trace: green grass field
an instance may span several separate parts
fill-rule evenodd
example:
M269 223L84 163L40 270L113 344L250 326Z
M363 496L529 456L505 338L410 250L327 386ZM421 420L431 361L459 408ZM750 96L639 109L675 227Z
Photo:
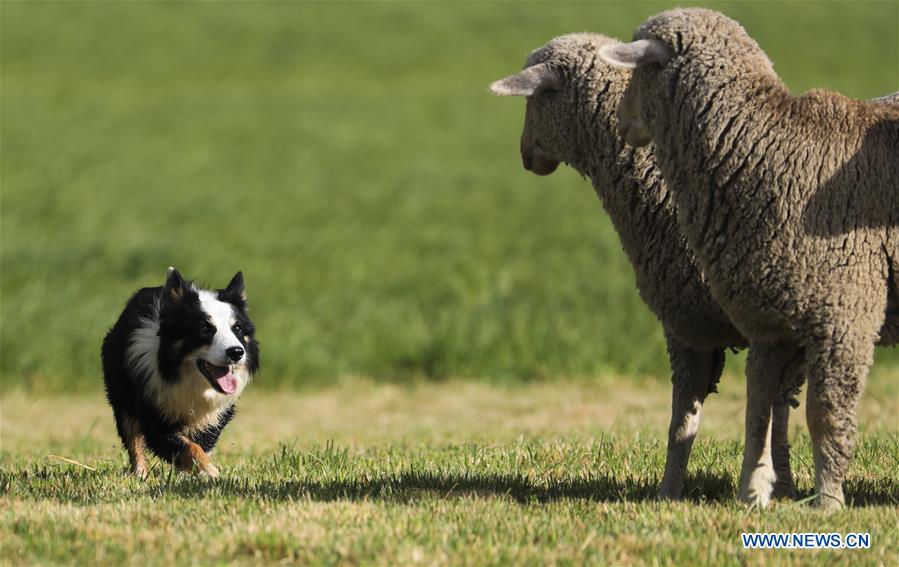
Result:
M510 382L616 374L666 377L668 368L659 326L637 296L629 264L591 186L566 167L544 180L522 170L518 149L524 101L490 97L486 84L521 67L527 53L558 34L589 29L624 38L647 16L670 6L662 3L205 3L4 2L2 8L2 223L0 227L2 384L37 392L96 390L99 382L99 344L132 291L160 283L168 266L213 285L224 285L238 268L244 271L265 355L262 385L325 384L337 376L362 375L384 380L460 377ZM899 90L899 6L895 2L739 3L715 5L743 22L764 47L791 88L831 87L862 98ZM899 369L899 353L881 353L882 363Z
M489 96L487 84L520 68L528 52L563 32L592 30L627 39L639 21L675 3L589 2L2 2L0 12L0 564L203 564L269 562L413 564L899 564L899 349L881 350L862 404L862 439L845 489L854 506L828 517L794 502L760 513L734 503L743 416L742 357L731 356L721 395L711 399L691 465L686 503L660 504L650 499L661 477L669 407L668 366L659 325L638 298L629 264L590 184L565 167L546 179L524 172L517 152L524 102ZM145 484L124 477L124 461L101 390L99 344L134 289L161 284L168 265L216 287L243 269L263 351L263 367L215 455L224 477L212 483L178 475L159 462ZM899 90L899 2L704 2L739 19L763 47L794 92L825 86L862 98ZM827 552L743 551L741 531L870 531L872 550ZM802 405L793 419L797 481L804 496L812 489L812 466Z
M654 382L629 388L612 381L587 386L568 383L493 387L471 382L390 386L352 379L325 390L302 394L249 391L234 424L226 431L215 457L224 474L214 482L180 475L158 460L146 483L125 477L126 459L115 438L110 412L97 397L6 397L3 401L3 446L0 450L0 536L3 562L87 564L205 564L288 561L348 564L645 564L764 564L895 565L899 548L899 486L895 475L899 444L895 418L899 409L896 381L874 381L862 402L863 432L845 488L853 507L831 516L795 502L782 502L763 512L747 510L733 499L741 457L742 381L727 379L705 407L704 430L694 449L684 503L660 504L651 500L663 471L668 389ZM822 551L742 550L741 532L870 532L871 549ZM794 471L802 496L808 496L813 483L810 449L800 410L796 412L792 434ZM56 458L74 459L92 471Z

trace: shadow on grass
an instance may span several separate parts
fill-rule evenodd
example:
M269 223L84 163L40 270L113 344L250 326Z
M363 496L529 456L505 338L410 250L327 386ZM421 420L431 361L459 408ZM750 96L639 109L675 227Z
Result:
M658 486L656 479L623 479L606 476L590 478L536 482L526 477L514 475L452 475L425 473L406 473L395 476L356 480L258 482L227 479L213 483L185 482L169 487L169 492L185 497L200 497L212 489L236 496L273 500L309 499L318 501L355 500L384 500L407 502L429 498L472 498L495 497L506 498L520 503L547 502L564 499L579 499L602 502L642 502L654 500ZM684 489L684 500L696 502L732 502L735 498L736 481L728 474L700 474L687 476ZM899 484L894 481L876 482L861 480L846 483L846 501L853 507L899 504ZM799 491L798 501L810 496L812 491Z
M127 499L131 497L161 497L204 498L221 497L276 501L302 500L333 501L381 500L404 503L430 499L483 498L504 498L521 503L540 503L566 499L577 499L601 502L644 502L654 500L658 485L656 476L603 476L564 479L552 478L543 480L523 475L495 473L458 474L434 472L410 472L325 480L283 478L224 477L213 481L193 476L162 474L146 482L138 482L110 469L102 472L48 470L43 467L30 471L0 471L0 495L86 504ZM735 501L736 482L729 473L701 473L686 477L683 494L685 501L726 503ZM844 486L847 503L853 507L899 505L899 481L895 479L871 480L849 480ZM811 490L800 490L797 501L811 497Z
M848 481L844 485L844 494L848 505L854 507L860 507L882 505L899 505L899 481L895 478L878 481L867 480L869 479ZM802 496L811 496L810 491Z
M452 474L407 472L401 474L356 480L312 480L256 481L231 478L208 483L189 478L168 487L168 491L186 497L201 496L208 491L213 490L247 498L279 500L310 499L320 501L351 500L387 500L405 502L431 498L443 499L496 497L505 498L522 503L573 499L640 502L654 499L657 489L657 481L653 478L632 478L626 479L603 476L585 478L536 480L526 476L510 474ZM727 476L704 475L688 478L685 497L692 500L723 501L733 497L732 480Z

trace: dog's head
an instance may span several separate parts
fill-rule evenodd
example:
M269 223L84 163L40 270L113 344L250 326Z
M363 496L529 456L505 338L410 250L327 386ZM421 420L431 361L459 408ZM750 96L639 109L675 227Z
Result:
M255 337L255 329L248 315L242 272L238 272L224 289L212 290L201 289L182 277L176 269L170 267L163 287L159 307L159 341L158 362L161 375L170 383L181 383L187 381L205 381L216 392L223 395L239 395L259 366L259 347Z

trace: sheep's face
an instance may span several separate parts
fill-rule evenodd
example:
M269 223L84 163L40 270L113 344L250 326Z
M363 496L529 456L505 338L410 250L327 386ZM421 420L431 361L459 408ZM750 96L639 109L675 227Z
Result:
M520 142L521 157L524 168L538 175L548 175L555 171L560 163L565 162L579 169L583 165L585 150L578 148L582 138L576 134L578 126L586 122L579 114L584 112L583 101L578 96L577 90L581 87L572 77L578 77L588 72L595 73L592 62L598 46L613 40L597 34L572 34L554 39L545 46L531 53L523 70L490 85L490 92L502 96L523 96L527 99L524 125Z
M660 76L665 72L664 66L674 57L674 50L666 43L657 39L648 40L644 39L625 44L614 44L605 46L600 49L600 56L604 61L617 67L634 70L617 108L618 133L625 143L635 147L645 146L652 141L648 125L656 125L655 118L649 115L655 107L652 97L660 91L654 87L665 82Z
M559 126L563 121L558 113L565 111L560 107L561 93L564 83L559 72L547 61L527 66L520 72L496 82L490 85L491 92L502 96L517 95L527 97L525 122L519 147L524 168L538 175L548 175L554 172L565 157L564 148L564 137L559 135Z
M651 138L642 118L638 83L632 78L620 102L616 112L618 124L618 132L623 141L629 145L636 147L645 146L651 142Z
M520 152L524 168L538 175L548 175L555 171L561 162L573 162L575 136L572 127L575 118L570 115L569 105L565 103L566 93L561 89L547 89L528 97L526 104L525 120L520 141Z
M634 146L640 146L665 137L678 119L676 113L682 111L692 118L707 104L710 97L716 96L737 78L756 74L775 75L770 60L738 23L717 12L703 9L678 9L662 13L649 19L637 29L631 43L602 46L599 53L602 60L616 67L634 70L627 90L618 107L619 133L625 142Z

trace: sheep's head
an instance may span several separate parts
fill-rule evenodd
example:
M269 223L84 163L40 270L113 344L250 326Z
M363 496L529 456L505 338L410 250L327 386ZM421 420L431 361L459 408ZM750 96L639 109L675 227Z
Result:
M525 119L520 145L523 167L539 176L553 173L562 161L577 166L582 165L585 149L580 147L580 140L577 134L578 122L585 123L580 90L591 84L595 77L585 77L584 74L599 75L603 68L618 78L622 74L597 60L598 47L614 40L596 34L583 33L560 36L529 55L524 68L519 72L494 82L489 87L490 92L499 96L522 96L527 98Z
M715 11L693 8L670 10L648 19L634 32L634 42L605 45L600 50L600 57L610 65L634 71L618 109L619 133L626 143L635 146L645 145L671 128L675 99L684 100L686 95L680 90L689 88L694 92L685 98L703 101L720 92L721 86L732 83L735 79L761 74L775 76L770 60L738 23Z
M547 136L539 136L543 130L552 130L543 118L534 108L532 101L536 96L545 99L557 97L563 81L558 71L551 66L549 62L544 62L527 66L520 72L490 84L490 91L499 96L523 96L528 99L525 123L520 146L522 162L524 168L538 175L548 175L554 172L562 160L561 156L551 156L543 147L547 145ZM552 148L546 148L552 152Z

